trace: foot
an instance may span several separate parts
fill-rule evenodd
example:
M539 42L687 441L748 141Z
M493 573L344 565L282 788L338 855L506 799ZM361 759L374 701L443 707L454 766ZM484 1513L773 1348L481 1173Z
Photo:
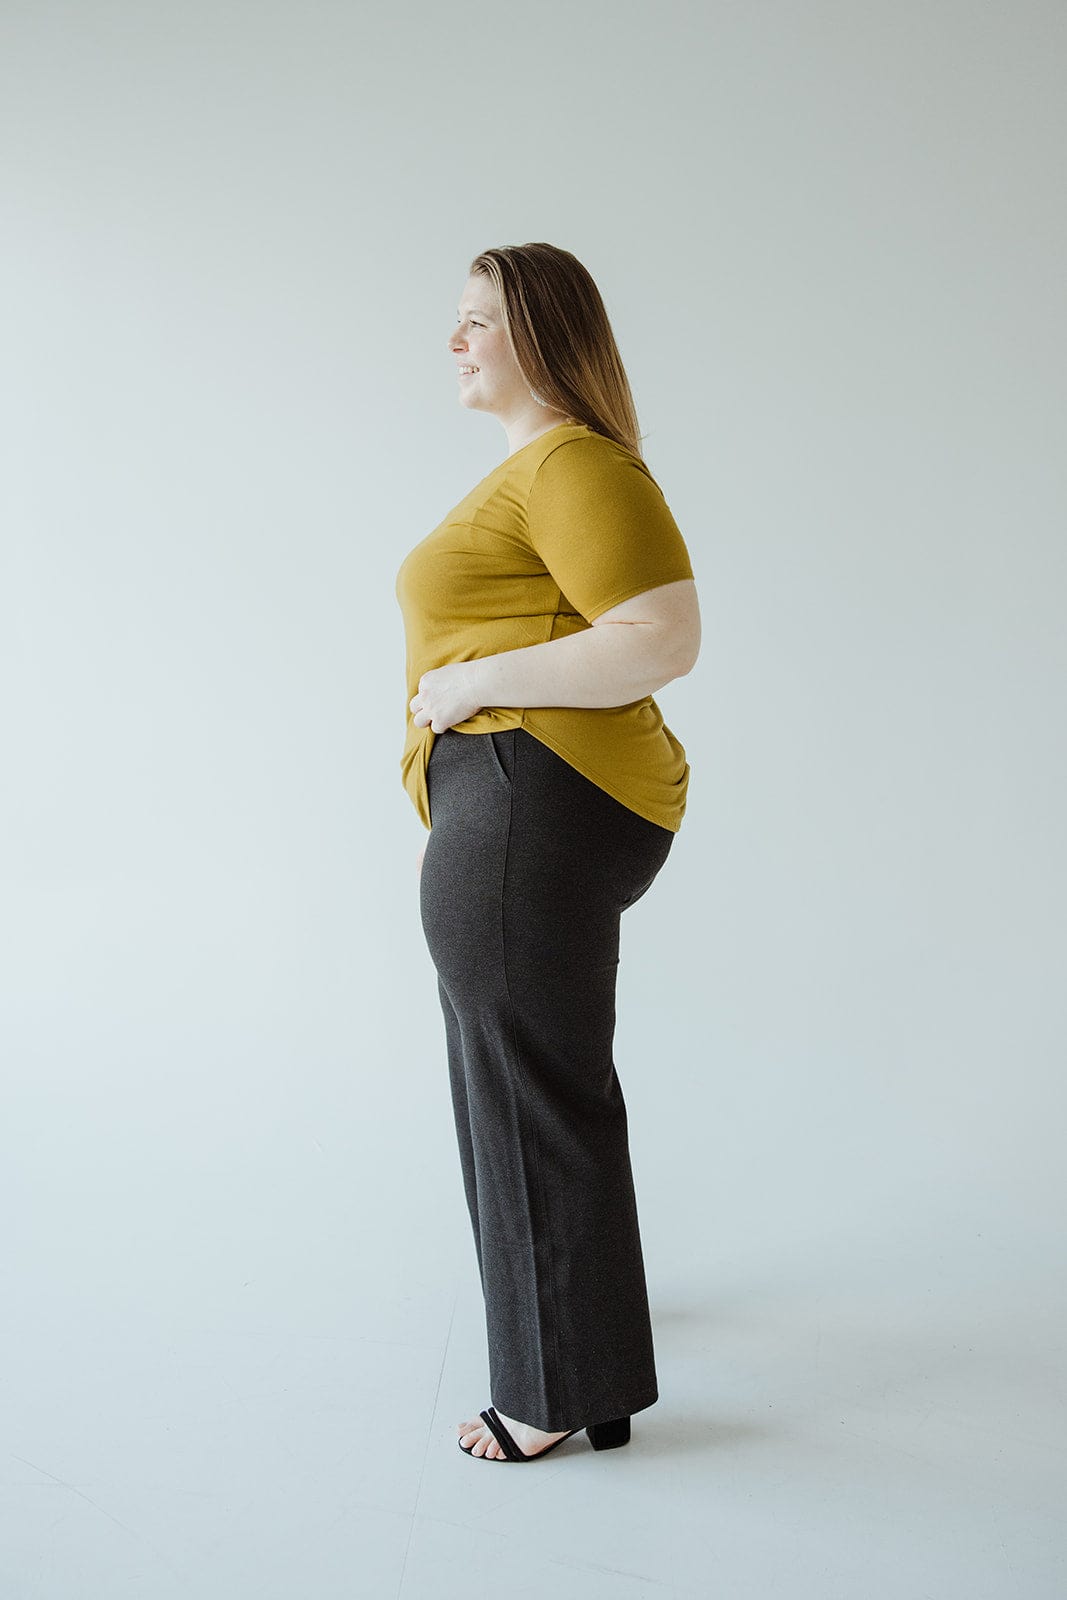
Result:
M460 1444L474 1455L505 1459L505 1453L483 1419L479 1417L457 1425L460 1431ZM496 1408L496 1412L520 1449L527 1455L537 1454L570 1431L545 1432L524 1424L507 1416Z

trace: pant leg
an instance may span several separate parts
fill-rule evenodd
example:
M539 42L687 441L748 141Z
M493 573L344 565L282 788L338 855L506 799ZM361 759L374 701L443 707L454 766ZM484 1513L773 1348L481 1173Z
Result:
M421 873L421 910L427 942L456 1023L446 1019L460 1149L485 1298L492 1401L502 1412L554 1432L640 1411L658 1398L651 1327L628 1142L626 1109L612 1054L621 911L644 893L667 857L674 835L631 812L522 728L488 734L437 735L428 770L433 825Z
M476 1171L474 1157L474 1145L460 1022L443 981L438 974L438 992L444 1020L449 1077L464 1190L471 1221L480 1277L483 1276Z

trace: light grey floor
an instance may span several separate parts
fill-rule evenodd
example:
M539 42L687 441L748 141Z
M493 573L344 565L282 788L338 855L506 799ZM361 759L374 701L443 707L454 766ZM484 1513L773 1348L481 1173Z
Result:
M304 1600L443 1600L474 1595L757 1600L1061 1600L1064 1593L1063 1272L1048 1256L1053 1240L966 1208L895 1226L891 1216L851 1216L803 1246L746 1240L738 1218L707 1218L705 1249L673 1250L651 1200L645 1232L661 1382L661 1402L636 1418L630 1447L594 1454L582 1433L531 1468L469 1459L457 1449L454 1422L488 1404L480 1296L450 1152L441 1151L442 1206L428 1217L416 1182L400 1182L381 1210L349 1204L360 1151L330 1163L331 1138L297 1159L279 1127L273 1182L237 1148L213 1170L155 1172L147 1154L90 1177L72 1124L65 1180L48 1187L16 1229L15 1294L5 1312L0 1590L6 1600ZM427 1129L412 1115L415 1148Z

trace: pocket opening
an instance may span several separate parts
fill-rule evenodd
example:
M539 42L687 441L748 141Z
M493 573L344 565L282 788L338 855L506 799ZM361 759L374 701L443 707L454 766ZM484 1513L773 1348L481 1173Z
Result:
M509 788L511 787L511 779L504 765L499 751L495 743L496 733L491 730L481 736L488 744L494 767L502 782Z

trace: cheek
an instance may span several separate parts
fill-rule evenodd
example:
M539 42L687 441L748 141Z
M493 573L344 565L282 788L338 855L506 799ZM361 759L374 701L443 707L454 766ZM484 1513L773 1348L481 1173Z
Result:
M506 379L514 367L514 362L505 341L491 339L482 344L482 356L486 366L491 368L494 377Z

